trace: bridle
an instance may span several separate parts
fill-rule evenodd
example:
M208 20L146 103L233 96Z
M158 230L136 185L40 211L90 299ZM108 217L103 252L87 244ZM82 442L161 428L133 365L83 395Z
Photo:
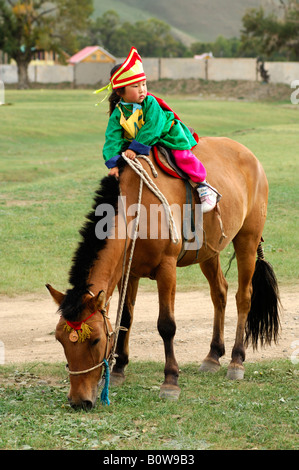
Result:
M108 354L110 341L112 336L114 335L114 331L110 332L109 329L107 320L108 318L106 308L100 310L100 313L103 315L107 338L106 349L103 361L102 361L98 364L88 369L83 370L79 371L71 371L68 366L68 364L66 364L66 368L69 374L72 375L79 375L88 373L101 367L104 365L108 364L109 360ZM93 315L97 312L95 312L91 315Z
M144 182L148 187L158 198L162 203L169 217L169 227L171 238L173 243L177 244L179 240L175 223L170 206L166 198L152 180L149 175L144 169L139 160L136 159L133 161L126 157L123 152L122 156L124 159L140 178L140 182L138 198L138 208L129 260L126 273L124 271L126 256L126 252L124 254L122 280L121 281L121 293L118 306L116 320L115 328L113 332L109 332L106 313L106 308L111 298L110 298L101 312L103 315L106 327L107 343L105 357L102 362L88 369L80 371L70 371L67 366L66 366L70 375L78 375L90 372L104 365L105 364L106 370L109 370L108 360L112 363L117 355L115 352L116 348L119 331L128 331L128 329L120 325L128 283L131 265L133 258L134 249L138 234L138 229L140 217L140 210L143 187ZM138 155L138 157L144 159L149 165L155 178L158 175L150 159L144 155ZM109 341L112 335L114 335L114 342L109 358L107 358ZM92 297L96 297L94 293L89 290L87 291Z
M88 369L77 371L70 371L67 364L66 367L69 374L74 376L89 373L105 365L105 383L101 397L102 402L109 404L108 394L108 390L110 369L115 361L116 353L116 348L119 331L128 331L128 329L120 325L125 299L128 283L130 270L138 231L143 183L145 183L149 188L158 198L162 203L169 216L169 226L171 238L173 243L177 244L179 240L173 216L168 202L165 197L149 176L137 159L133 162L123 154L121 155L140 178L140 182L138 198L138 211L137 215L129 260L126 274L125 267L126 251L124 254L122 279L121 282L121 292L117 312L115 328L113 332L109 331L106 312L106 308L100 310L103 316L106 328L107 342L105 355L103 361ZM157 177L158 175L151 161L145 155L139 155L139 157L145 159L151 168L154 176ZM109 343L112 335L114 335L114 344L112 344L111 350L108 358ZM92 291L87 291L94 298L95 296ZM110 298L105 306L106 307L110 300Z

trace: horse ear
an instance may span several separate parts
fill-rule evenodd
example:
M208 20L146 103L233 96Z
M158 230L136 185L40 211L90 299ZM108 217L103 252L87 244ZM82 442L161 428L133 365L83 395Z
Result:
M106 305L106 296L104 291L102 289L98 294L96 298L96 307L99 311L104 309Z
M50 284L46 284L46 286L55 302L60 306L62 303L65 297L65 294L62 293L53 288Z

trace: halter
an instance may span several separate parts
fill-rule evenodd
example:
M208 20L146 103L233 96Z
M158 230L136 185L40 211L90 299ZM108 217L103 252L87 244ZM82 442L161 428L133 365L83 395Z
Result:
M107 321L108 317L106 314L106 308L99 311L103 314L103 316L106 329L106 334L107 338L106 349L103 361L102 361L98 364L88 369L87 369L80 371L70 371L67 363L66 368L67 369L69 374L72 375L79 375L87 373L92 371L104 365L106 369L106 362L108 365L108 348L111 336L115 333L114 332L110 332L109 330ZM67 326L68 325L71 327L77 326L76 327L75 329L80 329L81 326L92 316L97 312L95 312L91 314L91 315L81 322L67 322Z
M105 369L105 372L103 377L104 381L104 386L101 393L101 400L102 404L110 405L109 396L109 389L110 373L108 353L108 348L111 336L115 333L114 332L110 332L107 321L108 317L106 314L106 308L99 310L103 316L106 329L106 334L107 338L106 349L103 361L88 369L83 370L79 371L73 371L69 370L68 364L66 364L66 368L69 374L74 376L88 373L101 367L104 365ZM73 323L67 323L67 326L72 326L73 324L78 330L83 325L89 326L85 322L92 316L97 312L95 312L81 322L75 322L77 325L74 325L74 321ZM90 327L89 327L87 336L82 341L82 342L87 338L89 338L90 334ZM93 296L95 295L91 292L88 292ZM106 307L110 299L109 299L105 306Z

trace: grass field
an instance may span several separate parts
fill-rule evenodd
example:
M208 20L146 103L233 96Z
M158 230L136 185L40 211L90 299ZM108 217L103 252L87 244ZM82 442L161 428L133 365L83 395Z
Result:
M298 369L289 360L255 364L247 364L244 382L232 382L225 378L225 368L215 376L197 374L198 365L190 364L182 367L180 382L182 392L179 402L160 401L158 394L163 368L162 364L132 362L129 366L127 383L121 388L110 390L111 407L102 407L99 403L92 412L74 412L67 403L68 380L62 364L29 364L0 366L1 425L0 430L0 449L174 449L178 450L193 449L298 449ZM90 207L100 179L107 173L101 155L107 118L106 107L94 107L95 98L89 90L11 90L6 92L6 101L12 105L0 107L0 248L0 294L12 296L27 293L43 293L46 281L62 291L67 288L72 255L79 239L78 232ZM179 96L166 99L187 124L195 128L200 135L228 136L248 146L264 165L270 184L270 195L268 217L264 234L266 257L273 265L281 285L298 285L298 213L296 205L298 198L298 158L299 108L288 103L269 103L198 101ZM197 266L178 270L178 289L207 288L206 283ZM236 266L234 263L227 277L231 283L236 283ZM232 252L230 247L222 255L224 269ZM144 280L143 289L150 289L155 284Z
M107 173L101 154L107 120L106 104L95 108L95 97L90 90L7 90L6 101L12 105L0 107L0 232L1 242L0 275L0 294L14 295L27 292L43 292L45 283L49 282L60 290L66 289L72 255L79 239L78 231L91 207L93 196L101 178ZM298 106L287 103L266 103L210 101L199 101L188 98L172 96L166 99L187 124L195 128L200 135L228 136L248 146L258 156L266 171L270 185L270 195L267 221L264 234L266 257L273 265L280 283L293 284L298 282L298 212L295 204L298 199L298 186L297 181L299 144L298 140L299 124ZM178 270L178 289L206 287L206 282L196 265ZM232 251L231 246L221 255L224 269ZM236 263L228 273L228 280L233 284L236 280ZM152 282L145 280L142 285L147 289L156 287Z
M110 407L99 404L90 412L79 412L71 409L66 398L68 387L65 370L60 365L29 364L17 369L8 366L2 369L0 391L1 409L0 448L4 449L127 450L242 450L298 450L298 369L288 361L271 362L247 365L246 378L242 381L228 381L225 377L226 369L215 375L199 374L197 364L189 364L182 367L180 382L182 392L178 402L159 399L159 389L163 365L156 363L133 363L129 365L127 381L121 388L110 389Z

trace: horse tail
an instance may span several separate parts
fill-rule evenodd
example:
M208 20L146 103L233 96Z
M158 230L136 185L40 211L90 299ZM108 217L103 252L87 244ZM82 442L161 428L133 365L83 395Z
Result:
M259 339L261 346L272 343L272 339L276 343L278 338L280 323L279 315L280 309L280 299L278 285L276 277L273 268L270 263L265 260L262 246L260 242L257 251L257 257L254 274L252 280L252 287L251 308L248 315L245 330L245 343L246 347L251 341L253 349L257 349Z

